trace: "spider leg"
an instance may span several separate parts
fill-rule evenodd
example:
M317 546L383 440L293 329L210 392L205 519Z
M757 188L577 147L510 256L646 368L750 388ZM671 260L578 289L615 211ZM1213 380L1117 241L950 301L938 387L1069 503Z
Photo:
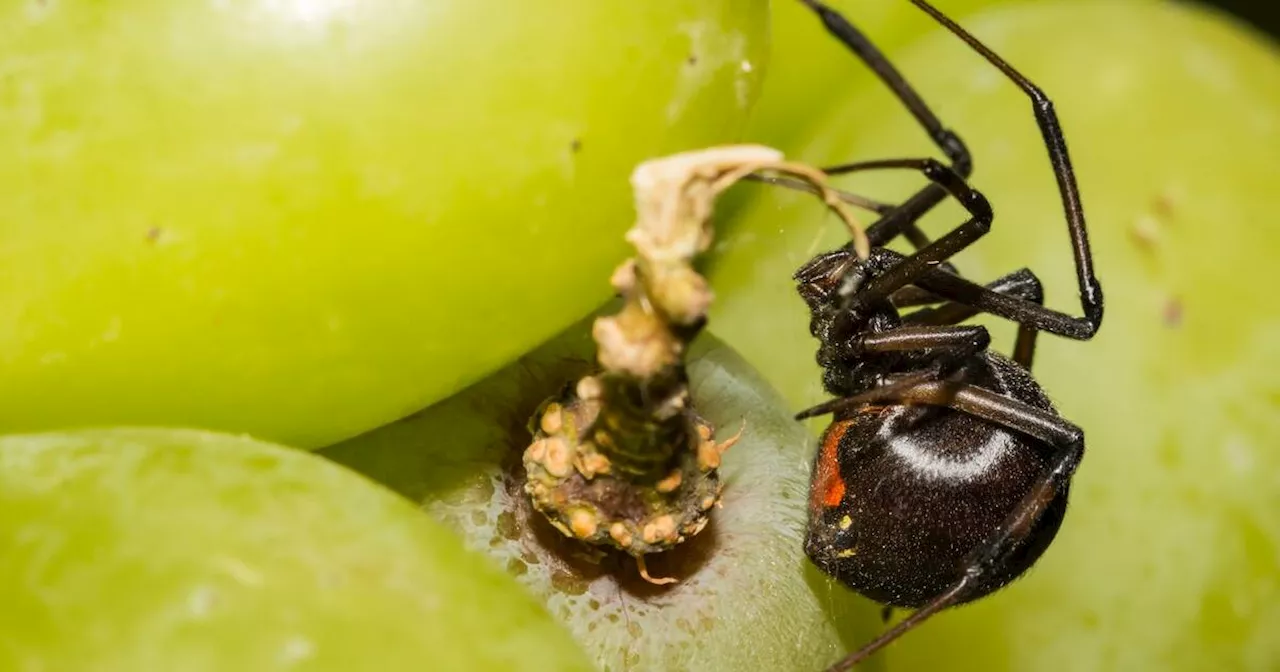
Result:
M985 290L1043 305L1044 299L1043 287L1039 279L1031 270L1024 268L999 278L985 286ZM953 301L936 307L916 311L904 316L904 325L937 325L956 324L983 312L968 303ZM1020 322L1012 359L1027 370L1031 369L1038 331L1034 326ZM917 305L942 302L943 296L913 285L895 292L893 299L896 306ZM899 294L906 301L921 299L918 304L900 303ZM910 288L918 293L905 293Z
M984 312L964 301L949 301L947 297L918 285L910 285L895 292L890 298L896 307L901 308L938 304L942 305L915 311L903 316L906 322L918 324L956 324ZM1023 268L998 278L985 286L985 290L1016 297L1037 303L1043 302L1043 285L1031 269ZM933 273L921 280L927 284L935 285Z
M960 175L950 168L933 159L895 159L852 163L821 169L827 174L836 175L862 171L885 169L917 169L946 193L963 196L971 201L975 193L980 200L982 196L971 189ZM854 206L886 216L901 219L905 227L901 232L917 251L932 243L930 239L916 224L917 220L927 212L929 208L908 209L908 205L898 206L888 205L860 195L837 189L835 193L841 200ZM786 177L753 175L748 178L756 181L818 195L820 191L809 183ZM943 262L938 266L952 273L959 273L949 262ZM871 241L877 246L885 242Z
M855 356L873 353L923 351L943 351L954 352L965 357L981 352L989 346L990 338L986 328L978 325L922 325L918 326L904 326L878 332L863 333L850 341L850 354Z
M952 167L945 165L933 158L908 158L904 159L886 159L856 162L821 168L827 175L841 175L872 170L905 169L918 171L931 181L930 187L942 189L944 193L957 199L973 217L980 217L982 211L989 211L990 207L981 193L969 186L963 175ZM932 242L917 225L918 220L938 204L939 200L927 204L908 201L897 208L886 213L882 219L868 228L867 233L873 244L880 244L870 234L877 225L889 219L901 220L906 227L900 231L917 251L926 247ZM958 273L949 263L943 261L941 265L951 272Z
M941 24L998 69L1031 99L1035 119L1044 141L1057 184L1072 245L1083 316L1074 317L1039 306L1032 306L1031 311L1046 316L1057 316L1058 329L1043 329L1061 335L1083 340L1091 338L1100 326L1104 312L1104 301L1101 287L1095 275L1091 250L1078 186L1061 126L1052 102L1043 91L964 29L924 0L910 1Z
M870 280L857 291L850 296L844 308L852 312L859 312L888 299L891 294L908 285L917 284L920 277L931 272L938 272L961 280L960 276L938 269L938 266L975 242L990 231L993 214L987 201L980 193L967 187L970 197L962 203L970 210L971 217L953 230L917 251ZM932 292L933 287L924 287Z
M1078 187L1061 127L1052 103L1043 91L965 30L924 0L910 0L998 69L1030 98L1036 122L1041 132L1056 180L1072 246L1083 316L1075 317L1023 299L988 299L1004 311L985 310L1008 317L1005 313L1022 315L1021 323L1068 338L1087 340L1095 334L1101 323L1104 311L1103 293L1094 272L1091 251ZM852 50L892 89L953 162L954 172L964 178L971 170L971 157L955 134L946 130L888 61L841 15L817 0L800 0L819 16L829 32ZM922 248L917 254L865 287L863 296L856 298L850 308L864 308L908 284L985 234L990 225L990 219L975 217L949 234ZM941 199L942 194L930 205L924 205L927 189L905 203L868 229L868 236L873 244L880 244L901 232L902 222L890 222L896 218L905 218L912 222ZM933 183L935 190L942 189L941 185Z
M839 13L817 0L800 0L808 7L813 10L829 33L843 44L869 68L907 109L951 162L951 167L961 178L967 178L972 172L972 156L960 137L945 126L896 68L870 40ZM928 240L916 225L917 220L938 205L947 195L946 190L935 183L925 187L902 203L900 207L868 227L867 235L872 244L883 246L901 234L905 234L915 247L920 248L928 244Z
M926 292L948 299L949 303L933 308L916 311L904 317L904 322L911 324L944 324L969 318L979 313L991 313L1019 324L1019 343L1015 350L1014 360L1029 370L1034 349L1036 332L1043 331L1075 338L1089 338L1092 334L1083 329L1078 320L1043 306L1043 292L1039 282L1030 271L1020 271L1005 278L1022 287L1013 291L999 291L993 286L984 287L960 277L934 269L925 271L913 284ZM1025 277L1013 277L1025 272Z
M976 386L946 381L933 381L919 384L909 389L896 391L881 387L845 400L856 405L868 403L923 404L948 407L1031 436L1054 448L1039 477L993 535L972 551L965 563L963 574L954 584L931 601L869 643L829 668L827 672L841 672L849 669L940 611L963 601L967 594L998 566L1000 560L1026 538L1040 517L1069 481L1083 456L1085 435L1078 427L1054 414Z
M962 176L952 169L933 159L892 159L850 163L830 170L847 173L856 171L890 169L907 169L919 171L935 185L954 197L970 214L970 219L936 241L928 242L911 256L903 258L897 253L878 246L876 250L884 259L895 256L897 262L849 297L847 308L854 311L884 300L892 293L914 282L917 277L931 271L935 271L959 277L947 262L953 256L989 232L993 217L992 209L984 195L967 184ZM830 265L826 260L843 256L843 251L835 251L822 256L823 261L813 260L797 273L797 279L810 276L813 269L829 270ZM907 208L902 205L895 214Z
M890 295L889 299L896 309L900 309L944 303L946 299L934 293L914 285L908 285L897 290Z
M822 192L819 188L809 182L789 177L769 175L751 174L744 177L745 180L765 183L811 194L821 196ZM880 202L870 198L839 189L831 188L832 192L842 201L852 206L882 215L893 211L896 206Z
M886 245L899 235L903 235L915 249L921 249L931 242L928 236L918 227L917 222L953 190L948 190L939 179L934 179L925 190L898 206L890 205L853 193L837 189L833 190L841 200L854 206L879 214L881 218L867 228L868 238L872 245L881 246ZM948 167L933 159L895 159L883 161L845 164L822 169L827 174L836 175L877 168L916 168L928 176L932 173L946 173L963 183L964 177L953 168ZM819 193L818 189L809 183L787 177L751 175L745 179L815 194ZM921 193L931 198L919 198Z
M905 356L922 355L928 360L916 370L874 389L881 397L891 397L899 393L905 393L924 383L933 382L949 377L974 355L986 349L991 342L987 328L979 325L938 325L933 326L904 326L880 332L861 334L840 345L838 350L829 356L847 359L854 359L891 353L900 353ZM801 420L861 404L849 401L860 396L833 399L800 412L794 418Z

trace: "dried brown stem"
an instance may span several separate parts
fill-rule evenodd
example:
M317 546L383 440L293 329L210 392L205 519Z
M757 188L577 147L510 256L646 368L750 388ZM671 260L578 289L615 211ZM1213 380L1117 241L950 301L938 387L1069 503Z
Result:
M526 488L538 509L563 533L589 543L611 545L636 556L668 550L704 528L721 492L718 470L721 455L738 437L715 443L711 426L691 409L684 360L685 348L703 326L713 295L705 279L693 267L694 259L709 248L712 240L711 218L715 199L736 182L761 171L791 175L810 185L849 228L859 257L866 258L869 252L867 237L838 193L827 186L825 174L811 166L787 161L775 149L743 144L680 154L642 163L632 175L638 219L625 238L636 247L636 256L618 267L611 280L625 302L618 314L597 319L593 329L601 372L578 382L574 390L542 409L535 440L526 451L524 461L529 478Z

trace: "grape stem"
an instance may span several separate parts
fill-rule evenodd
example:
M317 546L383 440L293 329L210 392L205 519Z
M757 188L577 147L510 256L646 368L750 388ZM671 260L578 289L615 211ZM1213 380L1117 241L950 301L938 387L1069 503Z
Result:
M721 456L739 437L716 443L712 426L697 415L691 404L684 359L687 346L705 325L713 294L707 282L693 267L693 261L710 247L713 237L711 222L715 200L732 185L760 171L790 175L808 183L850 230L858 256L866 259L870 245L863 230L821 171L803 164L785 161L779 151L758 145L736 145L673 155L641 163L632 174L638 219L625 238L636 248L636 255L619 266L610 280L624 301L618 313L597 319L593 326L601 370L540 410L535 438L523 457L528 477L526 488L535 504L562 533L589 543L615 546L642 561L645 554L668 550L704 529L711 509L719 502L722 488L718 474ZM641 563L642 577L657 584L670 581L649 576Z

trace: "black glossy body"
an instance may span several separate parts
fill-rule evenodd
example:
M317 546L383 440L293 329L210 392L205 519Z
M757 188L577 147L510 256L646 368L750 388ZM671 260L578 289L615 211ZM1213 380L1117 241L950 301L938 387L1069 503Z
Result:
M858 593L885 605L914 608L923 606L961 579L971 555L1005 520L1041 476L1055 449L1026 435L946 407L916 406L873 406L840 413L826 431L815 466L816 481L844 490L837 504L825 505L828 492L816 487L804 550L816 565ZM1064 486L1027 536L998 567L956 602L976 600L1009 583L1032 565L1049 546L1065 515L1068 490ZM985 352L973 357L962 374L967 381L1050 412L1052 405L1026 370L999 354ZM838 474L823 474L823 469L838 469Z

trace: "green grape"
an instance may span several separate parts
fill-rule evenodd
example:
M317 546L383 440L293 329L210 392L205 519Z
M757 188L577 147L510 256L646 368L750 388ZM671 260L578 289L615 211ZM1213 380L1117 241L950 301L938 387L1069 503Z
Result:
M191 431L115 429L0 438L0 533L7 549L0 556L0 669L11 670L316 670L590 670L576 645L516 583L462 546L457 537L390 492L313 455L231 436Z
M181 426L240 432L304 448L328 444L400 417L476 380L562 329L609 297L606 276L627 251L621 235L634 221L628 177L637 161L738 138L755 97L767 50L766 0L668 0L638 3L480 0L320 2L125 0L108 3L30 2L0 8L0 266L1 432L126 424Z
M724 484L723 509L715 510L709 527L671 552L646 556L649 573L679 579L673 586L653 586L641 580L634 559L617 553L598 554L552 528L531 506L524 491L520 455L531 439L527 424L541 402L589 369L595 349L585 325L578 326L481 383L412 417L321 451L423 504L427 511L461 532L470 547L485 552L504 565L564 622L601 670L769 670L807 672L823 668L847 645L869 636L878 623L873 609L853 609L857 602L803 559L802 545L813 438L792 419L775 393L734 353L707 333L694 343L689 371L696 410L716 426L720 441L743 429L741 440L726 453L720 471Z
M1280 667L1280 496L1274 477L1280 470L1280 391L1274 373L1280 365L1280 312L1275 299L1280 233L1267 224L1280 207L1273 176L1280 151L1280 52L1269 42L1222 16L1190 5L1071 1L993 9L964 22L983 40L1041 86L1057 104L1078 175L1108 309L1102 331L1088 344L1042 335L1034 371L1064 415L1085 429L1088 448L1059 538L1027 577L989 599L935 618L880 657L891 670L1234 670L1267 671ZM1025 97L953 37L940 30L890 55L975 152L974 184L991 198L997 215L992 232L956 261L962 273L984 282L1026 265L1044 279L1050 306L1079 313L1066 227L1044 147ZM781 391L795 409L824 399L805 310L788 277L809 255L841 243L846 235L808 196L760 191L722 251L709 277L719 293L709 324ZM909 115L897 108L866 104L856 91L833 103L829 115L811 127L803 156L818 161L936 155ZM840 180L853 191L894 202L921 185L920 176L903 173ZM935 237L964 220L953 203L927 219L924 228ZM1000 350L1008 352L1016 328L1000 319L986 319Z

